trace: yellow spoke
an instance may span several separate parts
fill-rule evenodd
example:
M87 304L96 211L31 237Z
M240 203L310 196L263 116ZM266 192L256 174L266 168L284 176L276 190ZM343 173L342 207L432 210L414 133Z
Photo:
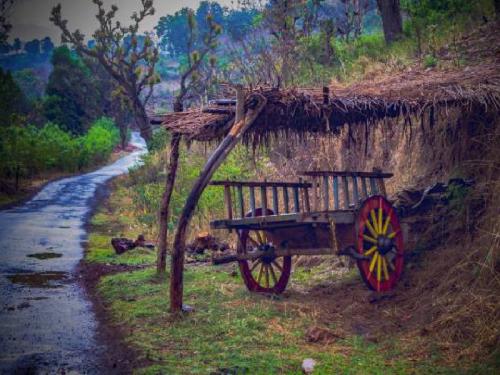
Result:
M250 272L253 272L256 268L261 262L259 258L258 260L255 261L252 266Z
M389 275L387 266L387 262L384 256L380 257L382 258L382 263L384 276L386 280L389 280Z
M363 237L365 240L374 244L377 244L378 243L377 240L369 236L365 235L363 235Z
M399 230L396 231L391 233L387 236L387 237L391 239L395 237L399 232Z
M377 263L377 279L380 283L381 277L381 269L382 257L380 256L378 256Z
M366 224L366 225L373 237L377 237L378 236L376 230L375 230L370 222L370 221L367 217Z
M265 265L265 274L266 288L269 288L269 269L268 265Z
M274 271L272 264L269 265L269 271L270 269L271 276L274 282L273 286L274 285L276 285L278 281L277 282L277 278Z
M259 243L253 238L249 235L248 238L249 241L252 242L255 247L258 247L259 245Z
M262 279L263 267L264 267L263 263L260 263L261 265L258 276L257 281L257 282L260 286L261 277Z
M367 256L371 254L375 251L377 250L377 246L372 246L370 249L365 252L364 253L365 256Z
M378 235L379 231L377 223L376 215L374 210L371 210L370 213L374 229Z
M261 236L261 231L256 231L256 234L258 238L258 240L260 243L261 244L265 244L264 237L265 239L265 235L263 233Z
M392 208L391 211L388 215L386 219L382 230L382 234L385 235L387 231L389 223L390 223L391 213L392 215Z
M369 269L370 275L373 270L375 265L375 263L379 255L378 252L376 252L373 257L369 266Z
M279 265L279 263L275 260L272 261L272 263L281 271L279 272L283 272L283 269L281 265Z
M382 233L383 220L383 216L382 207L379 207L378 212L378 220L377 224L379 232L380 233Z

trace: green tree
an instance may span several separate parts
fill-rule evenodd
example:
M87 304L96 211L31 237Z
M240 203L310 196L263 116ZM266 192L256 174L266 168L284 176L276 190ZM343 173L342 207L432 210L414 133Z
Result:
M57 124L63 129L77 135L84 134L93 120L101 115L101 106L98 89L93 82L89 69L84 64L77 56L73 56L71 52L65 45L54 50L53 55L51 60L54 67L49 77L46 91L47 97L44 104L45 115L48 120Z
M127 99L142 136L148 141L151 137L152 131L146 111L146 106L153 93L153 87L160 80L155 73L155 66L158 60L158 52L150 36L146 34L141 48L138 43L139 27L145 18L154 14L153 0L141 0L141 10L132 14L132 25L124 26L115 18L118 10L117 6L113 5L110 10L106 11L102 0L92 0L97 7L97 18L99 25L93 36L95 42L94 48L90 48L85 42L85 36L78 30L73 32L68 29L67 21L62 18L60 3L52 9L50 20L62 30L62 41L71 43L79 53L97 60L116 81L120 87L122 93ZM130 42L128 46L124 46L124 39L130 37Z
M391 43L399 39L403 36L402 20L401 9L399 0L377 0L378 9L381 15L385 39L387 43Z
M27 106L26 98L9 71L5 72L0 67L0 126L8 126L15 120L15 116L23 114L26 112Z
M33 102L34 101L42 98L44 94L46 85L43 79L32 70L34 69L24 69L13 72L13 77L16 82L29 102Z

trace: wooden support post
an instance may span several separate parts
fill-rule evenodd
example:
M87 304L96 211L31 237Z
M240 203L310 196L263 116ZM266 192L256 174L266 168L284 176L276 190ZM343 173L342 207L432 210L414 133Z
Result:
M343 176L343 185L344 199L345 205L344 209L349 209L350 207L350 203L349 192L347 176Z
M338 178L339 177L335 176L333 178L333 186L334 202L334 206L335 210L338 210L340 208L339 195Z
M327 86L323 87L323 104L329 104L329 87L325 87Z
M262 214L263 216L267 216L267 210L268 206L267 201L267 194L265 185L260 187L261 198Z
M209 158L194 185L186 201L186 203L180 215L174 241L171 266L170 285L170 311L175 314L179 314L182 310L183 294L183 279L184 257L185 245L188 226L201 195L208 184L214 173L238 142L241 137L254 122L267 103L267 98L255 92L249 99L245 105L248 109L244 118L234 124L228 134L219 145Z
M231 220L233 219L232 200L231 194L231 190L230 186L226 185L225 187L224 185L224 192L225 202L227 213L227 217L230 221Z
M178 164L179 154L179 149L181 137L178 133L172 135L169 153L170 151L169 160L168 171L165 183L165 190L162 197L160 213L159 238L159 242L156 265L158 274L164 273L166 269L167 241L168 236L169 206L175 182Z
M240 218L244 218L245 216L244 204L243 193L243 189L242 185L239 185L237 188L238 195L239 205Z
M294 201L294 210L297 214L300 210L299 199L299 188L296 186L293 187Z
M365 199L369 197L367 186L366 177L361 177L362 185L362 189L364 196Z
M306 212L310 212L311 211L309 195L309 188L305 187L303 189L304 194L304 198L305 210Z
M375 180L375 178L371 177L370 180L371 195L375 195L378 194L377 188Z
M290 213L289 197L288 190L288 189L285 185L283 188L283 195L284 201L285 213Z
M320 206L318 194L318 180L316 177L312 177L312 184L313 204L313 209L314 211L318 211L320 210Z
M325 211L329 210L329 178L326 174L323 178L324 200L324 209Z
M255 196L255 190L253 186L252 186L249 188L250 192L250 200L251 216L254 217L255 217L256 213Z
M272 195L273 207L274 215L278 215L279 213L279 205L278 190L276 186L273 186L272 189Z
M360 199L359 197L359 193L358 186L357 177L353 175L352 177L353 183L353 196L355 207L358 207Z

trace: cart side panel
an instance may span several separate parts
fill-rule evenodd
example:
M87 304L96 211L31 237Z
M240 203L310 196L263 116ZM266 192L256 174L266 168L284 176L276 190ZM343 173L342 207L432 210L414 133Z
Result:
M329 224L323 223L314 225L303 225L285 228L278 228L268 231L268 237L277 247L293 250L295 254L300 255L301 250L312 249L329 249L324 254L336 254L346 246L355 244L355 237L354 224L341 224L335 225L335 233L334 235Z

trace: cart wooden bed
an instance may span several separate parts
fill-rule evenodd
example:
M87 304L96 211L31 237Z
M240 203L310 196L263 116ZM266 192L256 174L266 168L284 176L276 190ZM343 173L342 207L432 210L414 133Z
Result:
M253 292L280 293L285 290L291 273L291 258L295 255L347 255L355 259L363 280L369 288L381 292L393 289L400 278L403 269L404 257L403 231L395 209L386 197L385 179L392 177L391 173L344 171L309 171L300 173L301 177L298 182L242 181L213 181L210 185L223 186L227 218L211 222L212 229L226 229L236 232L238 239L237 254L213 260L216 264L238 262L242 277L248 289Z

